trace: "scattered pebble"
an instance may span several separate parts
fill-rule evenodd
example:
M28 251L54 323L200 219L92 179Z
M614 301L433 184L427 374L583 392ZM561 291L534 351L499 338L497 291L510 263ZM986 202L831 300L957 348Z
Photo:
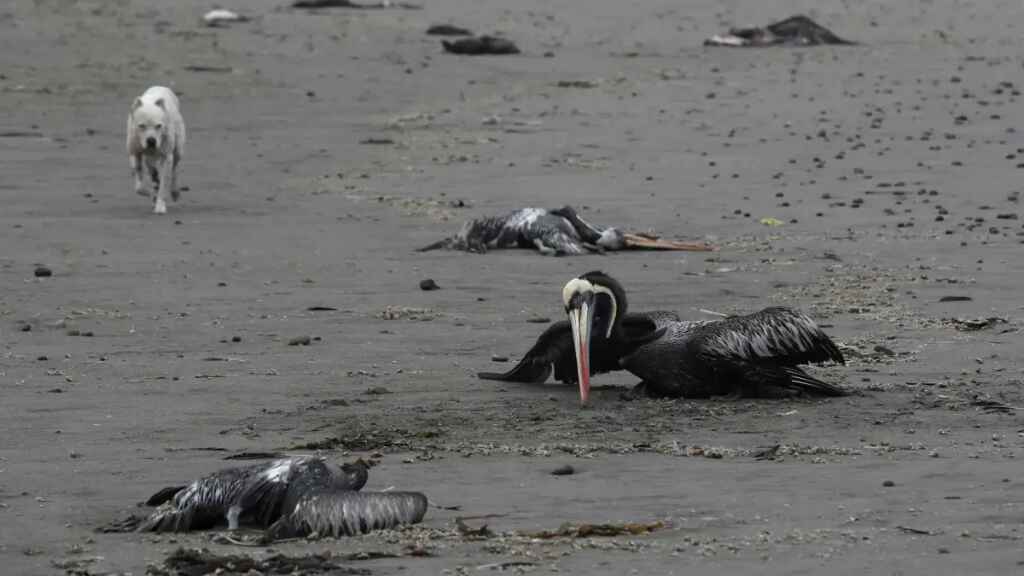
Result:
M295 337L288 341L288 346L296 346L300 345L305 346L311 345L312 340L311 336L306 335Z
M451 36L472 36L473 34L470 30L457 26L449 24L433 24L426 31L426 35Z
M950 295L948 296L944 296L939 299L939 302L950 302L971 301L974 299L968 296L958 295Z
M881 484L885 487L891 487L895 486L895 485L894 481L890 480L886 480Z
M50 277L54 274L51 269L45 266L37 266L34 271L34 276L39 278L46 277Z
M559 466L551 471L551 475L560 476L567 475L571 475L575 473L575 470L573 466L567 464Z
M509 358L506 356L497 355L493 355L490 359L494 362L508 362Z
M504 55L519 54L520 50L514 43L506 39L497 37L484 35L484 36L465 38L459 40L453 41L442 40L442 44L445 51L450 53L462 55Z
M432 279L428 278L420 281L419 286L421 290L426 291L430 291L439 290L440 286Z

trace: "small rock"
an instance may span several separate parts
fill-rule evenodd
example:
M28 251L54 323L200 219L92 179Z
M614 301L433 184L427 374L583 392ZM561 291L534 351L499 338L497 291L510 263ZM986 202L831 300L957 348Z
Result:
M20 331L25 332L29 332L33 329L32 328L31 324L22 324L20 327Z
M221 27L234 22L242 22L249 19L227 9L216 9L208 12L203 16L204 23L210 27Z
M509 358L506 356L497 355L493 355L490 359L494 362L508 362Z
M891 349L882 345L877 345L873 348L875 352L881 355L891 357L897 354Z
M456 54L465 55L500 55L519 54L520 50L514 43L506 39L497 37L484 35L484 36L465 38L451 42L442 40L442 44L445 51Z
M473 34L470 30L457 26L449 24L433 24L426 31L426 35L451 36L472 36Z
M939 299L939 302L950 302L971 301L974 299L968 296L956 295L951 295L949 296L944 296Z
M231 342L236 343L241 342L242 338L240 336L236 335L231 337Z
M560 476L567 475L571 475L575 473L574 467L570 465L566 464L553 469L551 472L552 475Z
M39 278L46 277L51 277L53 273L52 270L47 267L43 266L37 266L34 271L34 276Z
M419 284L420 289L424 291L428 291L439 290L440 286L432 279L428 278L421 281Z
M300 345L304 346L308 346L312 341L311 337L307 335L302 336L298 336L291 339L288 343L289 346L296 346Z
M370 395L383 395L392 393L388 388L380 386L382 387L371 387L366 390L363 394Z
M549 323L551 322L550 318L546 317L532 317L527 319L527 323Z
M886 480L881 484L885 487L891 487L895 486L895 485L894 481L890 480Z

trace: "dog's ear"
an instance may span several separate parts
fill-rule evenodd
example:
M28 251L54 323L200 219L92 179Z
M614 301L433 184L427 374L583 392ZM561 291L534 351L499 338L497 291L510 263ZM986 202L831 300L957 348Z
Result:
M154 104L162 109L165 109L165 103L163 98L160 98L156 100Z
M143 105L141 98L136 98L132 106L132 111L134 111Z

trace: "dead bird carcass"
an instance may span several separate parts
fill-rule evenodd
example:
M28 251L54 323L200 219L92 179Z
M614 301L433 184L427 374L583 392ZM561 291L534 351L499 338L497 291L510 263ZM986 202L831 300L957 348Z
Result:
M636 249L657 250L710 251L711 247L701 242L683 242L661 239L647 235L627 233L613 227L605 228L593 225L581 219L572 207L566 206L556 210L537 208L522 208L497 217L476 218L465 223L458 234L419 249L423 251L446 249L483 253L490 249L513 248L526 248L535 249L546 255L579 255L585 253Z
M749 47L835 45L855 45L856 43L841 38L826 28L818 24L805 15L796 15L763 27L733 28L726 34L713 36L704 41L705 46Z
M296 456L248 466L224 469L194 481L190 485L165 488L151 497L145 504L158 508L138 526L138 531L175 532L209 529L226 525L233 530L242 526L266 528L268 537L279 538L310 535L331 536L347 536L419 522L424 518L428 505L426 496L417 492L359 492L368 479L368 466L364 461L339 466L320 456Z

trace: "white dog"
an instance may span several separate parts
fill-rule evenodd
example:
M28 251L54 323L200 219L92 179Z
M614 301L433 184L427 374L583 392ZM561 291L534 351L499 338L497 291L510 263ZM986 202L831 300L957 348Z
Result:
M178 98L168 87L155 86L148 89L134 101L127 123L127 149L134 178L134 189L136 193L145 196L152 195L144 188L143 179L147 171L156 189L153 212L159 214L166 213L168 194L175 202L180 195L176 185L176 170L183 154L186 136L184 120L179 110Z

